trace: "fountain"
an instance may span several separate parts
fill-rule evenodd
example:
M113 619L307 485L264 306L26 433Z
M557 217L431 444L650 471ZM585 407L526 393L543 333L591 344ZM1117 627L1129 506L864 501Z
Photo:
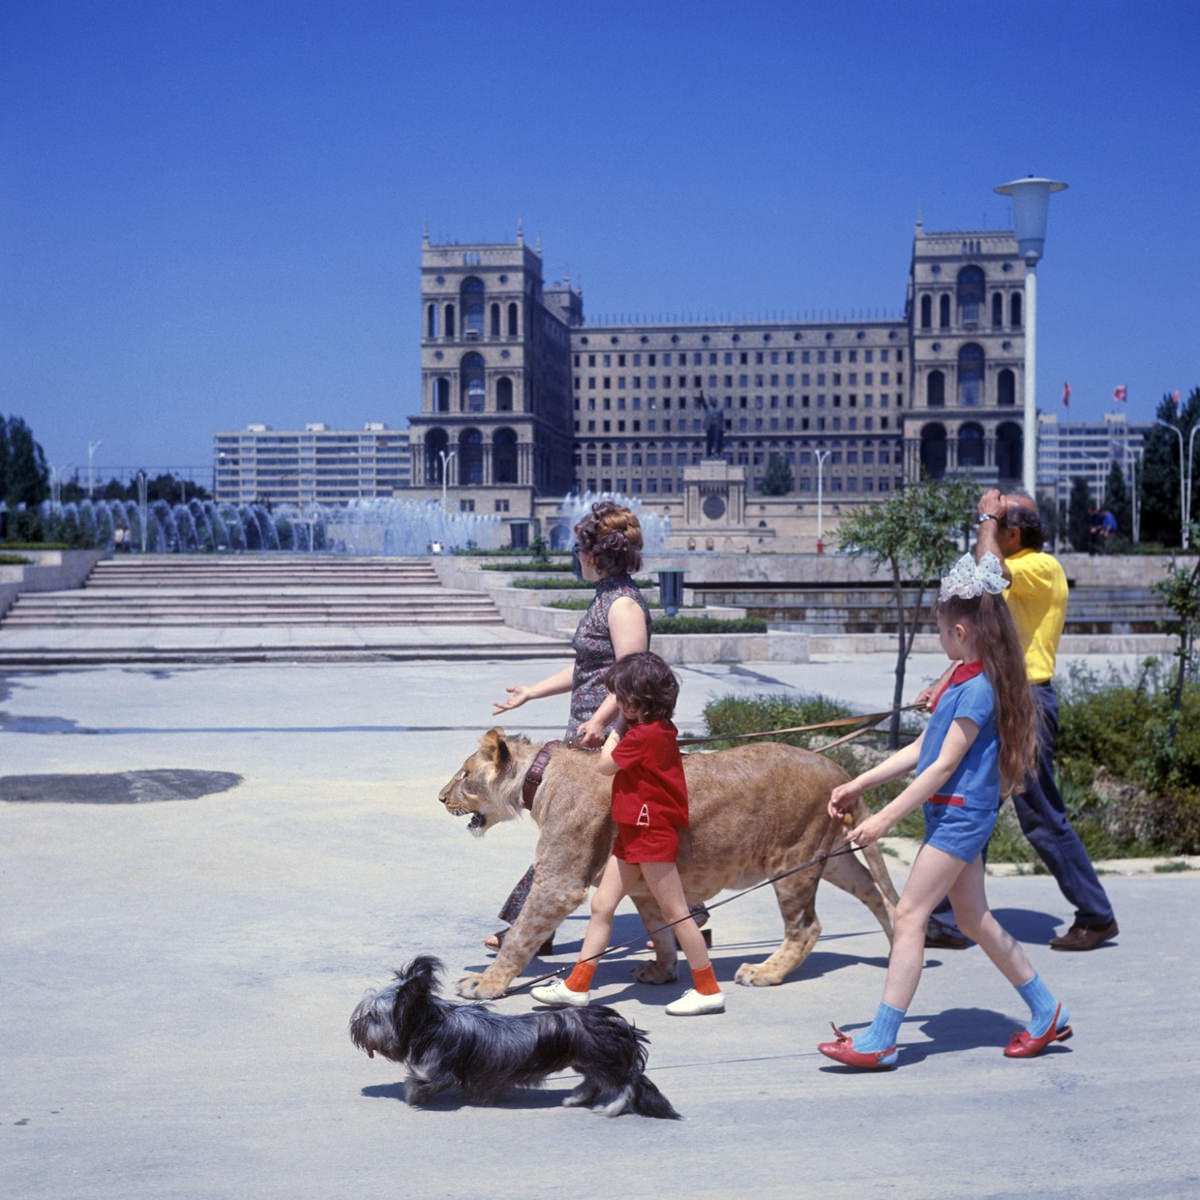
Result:
M173 553L260 551L327 552L354 555L423 555L431 552L435 542L450 550L473 548L499 550L507 528L498 515L446 511L435 501L412 501L390 498L355 500L343 506L321 505L306 506L220 503L193 498L185 504L156 499L143 509L133 500L86 500L67 503L44 501L39 510L47 538L72 544L104 545L134 552Z
M670 527L670 516L645 510L640 499L609 492L596 493L588 492L573 493L565 497L548 531L547 540L552 550L569 550L574 540L573 530L578 521L590 511L594 503L603 500L611 500L628 508L637 515L643 534L643 551L646 556L661 555L667 550Z

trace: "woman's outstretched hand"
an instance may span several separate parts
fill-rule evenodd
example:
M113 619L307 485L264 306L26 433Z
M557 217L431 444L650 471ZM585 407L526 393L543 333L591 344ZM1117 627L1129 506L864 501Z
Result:
M493 703L493 715L512 710L524 704L530 697L529 690L526 686L518 685L519 686L506 688L508 699Z

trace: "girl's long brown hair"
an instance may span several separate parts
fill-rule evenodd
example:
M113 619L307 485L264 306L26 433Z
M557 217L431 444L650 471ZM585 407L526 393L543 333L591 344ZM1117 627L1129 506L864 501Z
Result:
M1001 793L1002 798L1023 789L1036 758L1038 716L1029 685L1024 656L1010 613L1002 597L985 592L981 596L969 599L953 597L938 601L935 612L952 623L962 622L970 627L978 653L995 695Z

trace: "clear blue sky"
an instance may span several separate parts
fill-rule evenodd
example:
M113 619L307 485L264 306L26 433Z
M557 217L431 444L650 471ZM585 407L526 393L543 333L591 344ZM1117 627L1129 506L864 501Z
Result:
M419 250L425 220L435 240L512 240L521 217L528 241L541 237L547 278L581 281L587 314L901 312L916 212L930 230L1010 227L1010 204L992 186L1032 172L1071 183L1053 202L1039 285L1039 405L1064 417L1098 419L1125 383L1131 419L1149 419L1163 392L1200 386L1200 92L1196 80L1200 9L1188 0L957 2L567 3L425 5L358 0L9 0L0 6L0 412L24 416L55 466L85 466L88 441L101 441L96 466L209 467L212 432L262 421L284 429L317 420L352 429L374 419L402 428L419 403ZM1060 405L1063 380L1073 387L1069 414Z

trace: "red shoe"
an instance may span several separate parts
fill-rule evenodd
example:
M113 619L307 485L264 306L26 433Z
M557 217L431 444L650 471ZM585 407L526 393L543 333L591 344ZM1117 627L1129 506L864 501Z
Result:
M1012 1058L1031 1058L1039 1054L1051 1043L1068 1039L1074 1034L1070 1024L1058 1029L1058 1021L1062 1008L1061 1002L1056 1009L1053 1019L1044 1034L1036 1038L1026 1030L1022 1030L1013 1035L1004 1051L1004 1056Z
M887 1069L895 1065L898 1058L898 1047L894 1046L887 1050L872 1052L855 1051L853 1044L853 1038L845 1035L835 1024L830 1023L837 1038L836 1042L818 1044L818 1052L842 1064L860 1069L875 1070Z

